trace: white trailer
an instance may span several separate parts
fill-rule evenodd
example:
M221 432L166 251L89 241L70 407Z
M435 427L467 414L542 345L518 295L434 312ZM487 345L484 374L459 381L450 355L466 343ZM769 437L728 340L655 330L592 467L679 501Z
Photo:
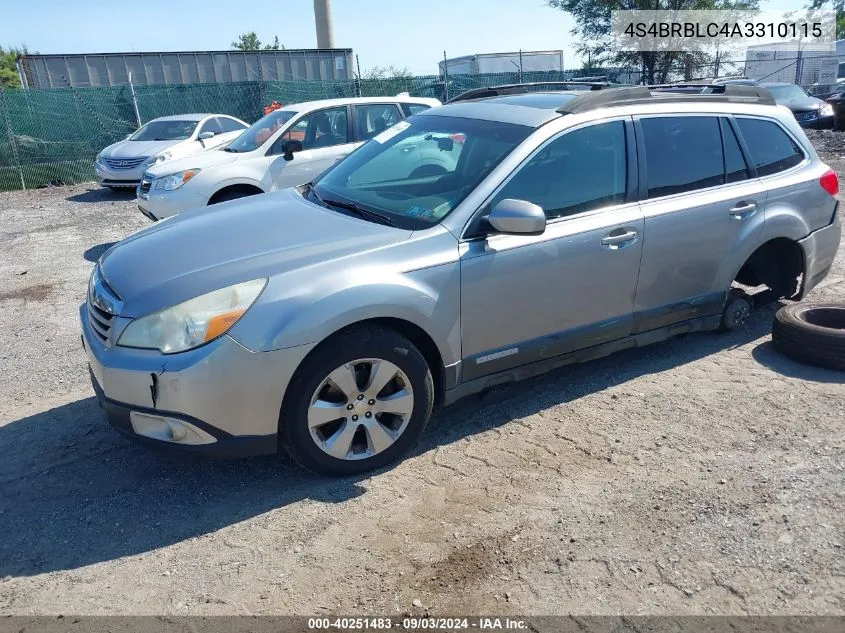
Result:
M834 83L840 58L829 44L810 42L789 41L749 46L746 51L745 76L761 82L775 82L794 83L806 88L815 83Z
M439 72L442 77L447 71L449 75L466 75L513 72L563 71L564 65L564 57L563 50L548 50L544 51L525 51L481 54L475 54L443 60L439 64Z

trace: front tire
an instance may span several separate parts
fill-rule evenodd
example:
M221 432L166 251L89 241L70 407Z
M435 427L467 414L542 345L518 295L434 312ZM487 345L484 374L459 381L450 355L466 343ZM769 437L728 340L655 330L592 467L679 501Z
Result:
M423 355L408 339L387 328L367 326L350 329L324 342L310 354L296 372L288 387L279 422L280 443L294 460L307 469L323 475L345 476L377 469L397 460L416 444L430 418L434 400L434 387L430 369Z
M211 200L208 204L209 205L217 204L246 197L253 195L256 195L256 193L251 193L244 191L236 191L238 190L224 193Z

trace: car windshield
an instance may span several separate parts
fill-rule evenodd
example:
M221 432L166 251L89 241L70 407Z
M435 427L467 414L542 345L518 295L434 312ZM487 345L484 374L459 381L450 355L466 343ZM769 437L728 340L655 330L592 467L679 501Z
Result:
M382 217L385 222L403 228L416 229L428 227L441 221L520 143L534 130L530 127L491 121L424 114L411 117L385 130L319 178L312 189L315 201L330 206L364 212L367 217Z
M135 132L129 139L131 141L151 141L184 140L190 138L199 122L187 120L163 120L161 121L152 121L148 123Z
M251 152L261 146L286 123L298 113L287 110L276 110L264 116L248 128L225 148L225 151L237 153Z
M774 97L776 101L782 100L799 99L807 98L807 94L798 85L785 85L783 86L768 86L768 89Z

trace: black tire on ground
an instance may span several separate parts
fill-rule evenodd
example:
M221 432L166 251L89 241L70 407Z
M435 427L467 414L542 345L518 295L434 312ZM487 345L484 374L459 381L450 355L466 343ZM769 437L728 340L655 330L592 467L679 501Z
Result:
M772 334L773 344L778 351L800 362L830 369L845 370L845 304L819 304L798 303L781 308L775 315Z
M434 401L434 389L431 371L423 355L408 339L387 327L363 326L350 329L325 341L311 353L297 370L287 389L279 420L279 446L284 448L294 461L309 470L322 475L347 476L380 468L397 460L415 445L430 419ZM342 365L358 359L382 359L394 364L408 376L414 399L411 416L402 434L386 449L368 458L354 460L333 458L322 450L312 437L308 425L308 412L313 394L330 373Z

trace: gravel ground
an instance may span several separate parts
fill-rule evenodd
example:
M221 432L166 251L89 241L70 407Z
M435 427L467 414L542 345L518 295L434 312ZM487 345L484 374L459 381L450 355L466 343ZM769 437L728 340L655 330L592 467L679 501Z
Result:
M274 457L228 462L187 462L154 454L125 440L105 424L92 393L79 340L77 311L92 263L108 245L146 224L130 197L78 186L0 194L0 489L0 614L242 614L409 613L845 614L845 380L842 374L802 366L778 356L769 343L774 307L757 312L743 330L724 335L697 334L579 366L470 398L437 414L415 455L391 470L363 478L328 480L309 475ZM845 260L841 251L831 274L809 298L840 301L845 293ZM843 174L842 150L833 147L831 158Z

